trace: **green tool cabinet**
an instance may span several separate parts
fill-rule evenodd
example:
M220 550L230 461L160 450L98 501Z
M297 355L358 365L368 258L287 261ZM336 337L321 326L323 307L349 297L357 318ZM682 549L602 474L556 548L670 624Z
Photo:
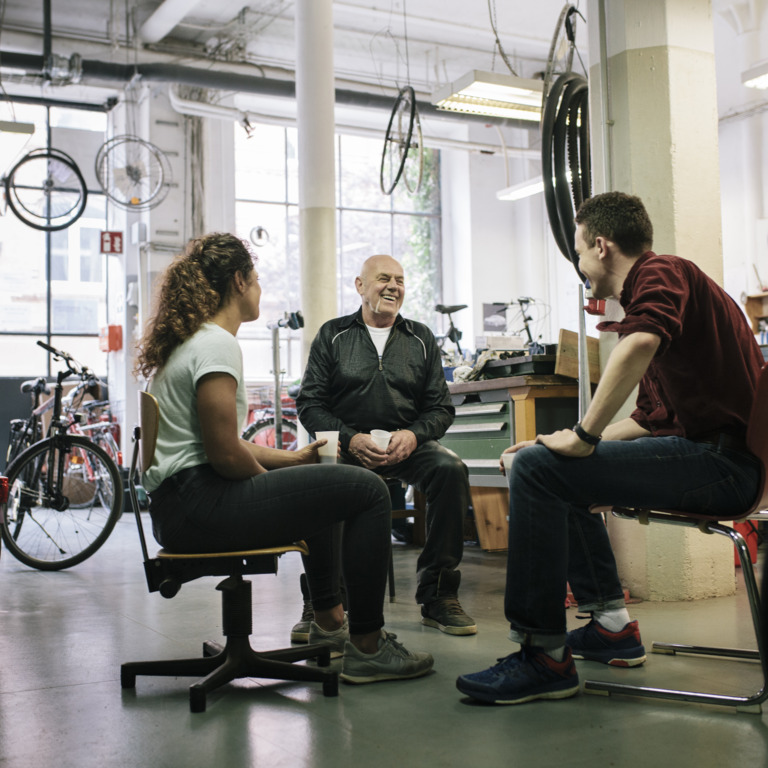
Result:
M534 439L536 435L571 427L578 419L578 384L573 379L555 375L539 375L531 374L463 383L450 383L449 387L456 412L454 423L440 442L459 455L468 467L477 529L482 548L493 551L507 548L508 491L506 479L499 471L499 456L508 446L523 440Z

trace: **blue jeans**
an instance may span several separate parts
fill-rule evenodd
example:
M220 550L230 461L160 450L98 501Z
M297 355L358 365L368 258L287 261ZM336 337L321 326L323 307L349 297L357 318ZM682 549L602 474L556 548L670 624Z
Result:
M691 511L714 514L747 511L757 495L760 476L759 462L751 455L677 437L645 437L630 441L602 441L590 457L569 459L540 445L523 448L516 456L509 479L510 493L509 535L505 614L511 625L510 639L527 644L553 648L562 645L566 634L565 601L568 582L582 612L623 607L623 592L603 516L589 512L590 505L615 505Z

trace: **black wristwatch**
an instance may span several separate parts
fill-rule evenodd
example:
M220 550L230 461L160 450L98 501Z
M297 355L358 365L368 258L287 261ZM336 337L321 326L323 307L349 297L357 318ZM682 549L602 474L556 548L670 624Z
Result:
M576 423L572 429L580 440L589 444L589 445L596 446L601 440L603 436L595 436L590 434L584 430L580 423Z

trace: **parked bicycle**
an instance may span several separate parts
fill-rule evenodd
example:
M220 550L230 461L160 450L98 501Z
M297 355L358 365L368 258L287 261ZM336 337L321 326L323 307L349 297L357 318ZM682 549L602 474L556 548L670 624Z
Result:
M242 433L242 438L255 444L273 448L277 445L276 432L275 410L271 403L264 403L252 412L249 423ZM298 418L295 397L298 393L299 385L294 385L288 389L288 394L281 397L281 414L282 448L286 450L296 450L298 446Z
M66 364L66 370L58 371L52 406L52 414L46 437L31 444L15 456L5 470L8 481L8 498L2 505L2 539L11 553L24 564L43 570L59 570L80 563L96 552L108 538L122 512L123 502L123 487L118 466L105 450L83 434L72 434L71 427L81 421L76 414L65 415L63 411L63 381L74 375L80 377L82 383L92 381L92 373L68 354L39 341L38 345ZM40 428L39 423L26 430L18 430L26 434L35 434ZM31 419L39 419L42 414L33 412Z

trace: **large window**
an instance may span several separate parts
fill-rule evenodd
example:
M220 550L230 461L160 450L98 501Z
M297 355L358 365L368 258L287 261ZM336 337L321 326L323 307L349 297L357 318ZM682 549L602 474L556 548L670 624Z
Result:
M106 355L98 350L99 328L106 324L106 281L105 256L101 254L99 233L106 228L106 198L96 186L92 170L95 153L104 140L107 116L100 112L21 104L14 104L13 117L17 122L34 124L35 131L23 147L11 147L13 136L0 132L0 154L4 166L0 171L3 176L29 151L40 148L54 148L65 152L74 159L86 181L89 197L83 214L68 228L52 232L34 229L17 218L10 209L5 209L0 228L0 273L3 277L0 295L0 352L3 362L2 375L9 377L47 375L47 354L34 343L40 339L70 353L101 375L106 371Z
M439 152L426 151L423 182L417 195L410 196L401 182L390 197L382 194L378 184L382 140L343 135L336 138L337 187L338 310L341 315L355 311L361 302L353 284L363 261L372 254L390 254L402 263L406 274L406 297L402 314L435 327L434 305L439 302L442 294L439 179ZM249 380L269 380L272 369L272 335L266 324L281 319L285 313L301 309L299 249L297 141L295 129L257 125L249 137L236 125L236 225L238 235L254 243L263 291L260 320L242 327L239 336L244 352L246 376ZM281 330L281 366L289 383L301 375L299 333Z

